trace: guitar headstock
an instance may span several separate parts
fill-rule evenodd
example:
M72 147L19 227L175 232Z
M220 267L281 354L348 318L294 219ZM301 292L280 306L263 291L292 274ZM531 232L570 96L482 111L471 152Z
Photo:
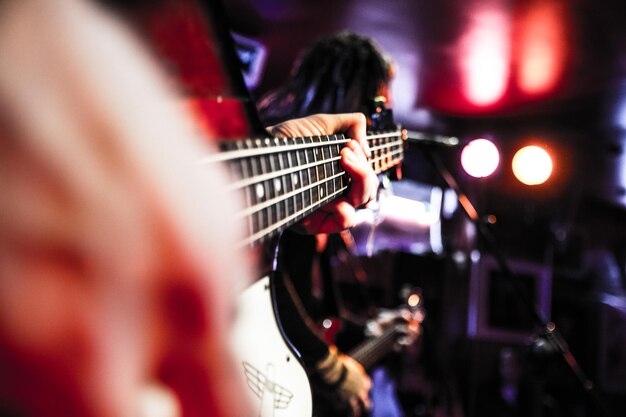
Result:
M368 119L370 129L374 131L389 131L398 130L399 126L395 123L392 109L386 108L386 98L382 96L378 96L372 100L369 110Z
M421 325L426 316L426 312L424 306L424 302L421 288L417 287L405 286L400 291L400 297L403 299L404 303L402 307L410 312L410 321L414 321Z
M401 175L400 164L404 156L404 142L407 136L406 130L401 128L402 127L394 122L392 110L385 107L386 99L381 96L372 100L368 117L368 134L367 139L371 149L370 161L375 172L380 174L396 166L396 177L400 179Z

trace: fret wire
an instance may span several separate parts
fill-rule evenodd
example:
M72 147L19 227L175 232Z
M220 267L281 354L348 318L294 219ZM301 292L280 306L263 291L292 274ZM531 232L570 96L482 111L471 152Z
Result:
M323 166L324 179L328 178L327 165L328 164L327 160L330 159L330 151L327 146L321 147L322 159L324 161ZM331 194L328 188L329 183L326 180L324 185L325 189L325 194L327 195ZM328 158L326 152L324 151L328 150ZM325 142L328 143L328 136Z
M323 147L317 147L312 150L316 163L318 163L315 168L316 178L318 180L325 180L325 176L323 174L324 170L323 151ZM315 191L316 196L315 200L318 200L323 197L324 192L322 186L316 187ZM322 136L315 136L312 140L322 144Z
M254 192L249 186L243 192L244 196L244 200L247 206L253 205L255 200L254 199ZM245 176L249 176L248 161L244 159L238 161L241 169L241 175L245 177ZM255 227L255 220L253 217L249 217L248 220L247 225L249 229L249 234L256 232Z
M379 158L384 148L380 146L381 138L376 138L372 140L372 146L374 149L371 156L370 155L372 167L377 173L382 171L381 163Z
M262 187L263 191L262 195L261 200L270 200L273 198L270 193L272 189L271 185L266 181L258 182L255 188ZM260 168L260 174L261 176L271 172L264 154L262 154L255 158L250 159L256 159ZM265 211L261 214L264 218L264 228L272 224L272 209ZM258 146L263 146L261 139L255 141Z
M344 177L342 176L340 177L335 179L333 183L334 183L334 187L336 190L337 186L337 182L339 182L339 188L343 187L344 185ZM333 147L335 149L337 157L338 155L339 157L341 153L341 149L339 145L338 144L334 144ZM333 164L333 168L334 167L337 165ZM333 172L333 176L335 174L334 170Z
M253 205L257 203L257 198L254 188L249 186L250 187L245 187L244 193L245 193L247 197L246 202L246 206ZM245 176L253 175L252 172L252 163L248 158L240 160L243 170ZM258 217L253 216L252 218L251 231L254 232L261 229Z
M254 197L255 205L266 195L264 185L265 184L261 183L252 189L252 194ZM260 163L259 159L253 158L246 158L250 164L251 171L253 176L259 175ZM263 213L259 212L256 216L256 223L259 231L267 227L266 220ZM247 145L253 146L252 141ZM258 193L260 189L261 193Z
M251 149L233 150L229 150L205 156L199 162L203 164L208 163L212 163L231 160L233 159L257 156L272 153L280 152L297 149L304 149L317 147L324 145L318 142L306 142L301 144L289 145L270 146ZM351 139L338 136L337 143L348 143Z
M269 168L268 173L272 173L276 170L272 156L276 154L273 153L271 154L266 154L260 157L261 159L266 161L266 163ZM275 186L275 182L272 180L267 180L268 186L268 194L270 200L274 200L278 195L278 191ZM279 208L272 205L267 209L269 219L271 224L275 224L278 220L278 216L277 209ZM270 145L270 139L265 139L266 145Z
M304 156L304 152L299 149L298 149L294 151L298 165L299 167L303 162L302 157ZM300 169L299 171L298 169L298 175L300 187L305 186L304 179L304 170ZM296 202L299 203L299 206L304 206L304 203L303 198L296 198ZM298 205L296 207L296 211L298 211ZM294 193L294 197L295 199L295 195Z
M335 193L328 196L314 204L312 204L293 214L287 217L281 221L276 224L258 232L252 236L245 239L240 243L240 246L243 247L250 245L268 235L274 231L278 230L279 228L293 220L298 218L303 215L309 211L321 206L327 201L331 200L336 196L342 193L348 187L344 187Z
M387 156L385 154L385 156L373 158L369 161L374 167L375 172L378 173L383 170L382 168L376 169L376 164L380 164ZM391 156L401 155L403 151L395 151L390 153ZM396 158L392 161L395 163L400 161L400 158Z
M313 149L309 148L304 150L305 159L307 163L310 163L313 156ZM317 199L313 199L313 187L308 187L308 199L304 200L310 204ZM311 176L311 168L308 168L302 172L306 172L307 182L310 185L313 180ZM312 143L312 137L306 137L302 139L308 143Z
M335 145L333 144L331 140L328 145L328 151L329 159L334 157L333 156L333 150ZM335 174L335 164L331 163L329 163L331 174L333 177ZM336 182L333 178L332 185L332 191L329 192L329 194L335 192L336 190Z
M323 181L318 181L309 185L305 187L300 188L289 193L275 198L271 200L267 200L263 202L247 208L237 214L237 217L242 217L263 210L263 209L294 195L301 194L321 184L325 181L331 180L337 177L344 175L343 171L330 178Z
M297 161L297 156L295 151L291 150L285 152L287 159L287 169L291 170L294 169L294 162ZM288 191L290 194L300 184L298 181L299 179L299 175L295 173L291 172L288 176L290 183L290 188ZM294 196L291 203L292 210L297 210L297 203L298 201L296 197ZM290 139L286 139L287 143L294 144L296 140Z
M289 192L287 184L287 179L284 175L280 175L278 179L274 179L275 183L280 187L280 192L284 194ZM276 161L279 168L278 171L283 171L285 168L285 153L278 153L274 154ZM279 205L279 217L283 217L290 212L288 204L289 199L284 199L281 209ZM275 139L275 144L279 146L279 139ZM286 140L283 141L286 143Z

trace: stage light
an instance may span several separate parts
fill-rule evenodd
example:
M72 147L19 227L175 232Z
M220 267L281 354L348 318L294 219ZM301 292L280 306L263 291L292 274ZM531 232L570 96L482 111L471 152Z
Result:
M517 22L517 43L518 47L517 56L518 68L517 79L520 89L524 92L530 94L543 94L553 89L563 74L566 64L567 56L568 18L564 5L558 2L539 1L531 1L521 13Z
M413 293L408 297L407 302L407 304L411 307L416 307L420 304L421 300L421 298L418 294L414 293Z
M551 175L553 167L553 163L552 159L546 150L538 146L533 145L524 147L517 151L512 160L512 167L515 177L521 182L527 185L538 185L544 183Z
M464 170L471 176L478 178L486 177L492 174L498 166L500 157L497 147L489 140L480 138L472 141L465 146L461 154L461 164Z
M461 40L461 70L464 94L471 103L478 106L486 106L494 104L504 95L509 77L510 65L510 17L505 9L492 4L486 6L482 5L476 7L471 16L471 22Z

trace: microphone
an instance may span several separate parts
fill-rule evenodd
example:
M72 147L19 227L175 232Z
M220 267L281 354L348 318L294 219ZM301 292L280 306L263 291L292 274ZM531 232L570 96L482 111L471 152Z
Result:
M409 144L422 145L430 145L450 147L455 147L461 145L461 141L457 137L421 132L416 131L406 130L406 139Z

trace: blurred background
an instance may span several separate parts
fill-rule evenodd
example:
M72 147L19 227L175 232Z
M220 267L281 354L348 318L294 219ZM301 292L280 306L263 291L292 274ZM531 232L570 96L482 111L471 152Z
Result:
M423 137L448 136L458 138L457 146L424 145L420 140L408 143L403 170L404 179L415 186L395 189L394 196L421 203L422 212L433 214L425 227L394 227L394 221L411 221L411 206L389 211L387 226L375 228L365 219L355 230L358 258L367 275L366 284L380 306L395 306L405 288L420 288L426 312L423 352L405 356L404 361L422 361L422 373L404 375L399 386L407 415L429 415L423 400L458 403L465 415L588 416L625 415L626 407L626 97L626 2L615 0L441 0L348 1L344 0L230 0L224 3L244 67L244 76L253 97L258 98L284 81L299 53L319 37L347 29L374 38L396 63L391 95L396 122ZM554 322L589 381L574 372L540 334L519 293L523 291L544 322ZM494 255L474 223L470 222L427 154L435 154L475 207L499 254ZM478 138L489 139L498 151L497 166L490 175L472 176L471 158L460 162L465 145ZM523 157L515 174L511 165L516 152L529 144L546 153L529 155L531 180L523 176ZM523 400L518 407L495 407L499 400L507 405L506 388L512 386ZM508 263L517 285L510 285L498 268L498 255ZM345 294L355 285L346 272ZM479 169L487 163L484 152L479 155ZM532 179L544 168L548 178ZM539 164L547 154L548 166Z

